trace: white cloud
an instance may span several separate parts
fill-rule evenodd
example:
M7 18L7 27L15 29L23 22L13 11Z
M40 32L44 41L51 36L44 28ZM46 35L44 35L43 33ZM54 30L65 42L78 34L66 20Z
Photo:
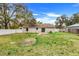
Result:
M37 16L39 14L34 14L32 15Z
M37 15L38 17L36 18L37 21L40 21L44 23L50 23L50 24L55 24L55 21L56 21L56 17L62 16L60 14L56 14L56 13L41 13L39 17L38 14L34 14L34 15ZM43 14L41 15L41 14ZM40 17L41 16L41 17Z
M35 20L40 21L42 22L45 23L55 24L55 21L57 20L53 19L52 19L48 17L42 17L44 18L38 18Z
M61 16L61 15L53 13L47 13L46 15L49 17L57 17Z

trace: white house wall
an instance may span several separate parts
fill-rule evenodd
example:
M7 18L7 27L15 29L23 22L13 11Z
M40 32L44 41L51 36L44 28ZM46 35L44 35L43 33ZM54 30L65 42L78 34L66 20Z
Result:
M37 32L37 33L41 31L41 27L40 29L39 27L37 31L36 28L28 28L28 31L25 32Z
M49 31L55 32L59 31L58 30L54 28L45 28L45 32L51 32Z
M25 32L35 32L40 33L42 28L38 28L38 30L35 29L37 28L28 28L28 31ZM49 31L55 32L59 32L59 29L51 28L45 28L45 32L51 32Z
M76 33L77 33L77 29L74 28L66 28L66 32L68 32L71 31L69 32ZM67 30L69 29L69 31Z

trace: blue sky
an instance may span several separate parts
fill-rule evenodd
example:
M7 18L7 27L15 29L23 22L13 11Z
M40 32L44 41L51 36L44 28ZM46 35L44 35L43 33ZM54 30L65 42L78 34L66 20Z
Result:
M34 13L33 14L37 21L40 21L44 23L53 23L53 25L56 19L56 17L60 16L64 14L68 16L70 16L75 13L79 12L79 4L75 3L29 3L24 5L28 5L27 6L29 9L30 10Z

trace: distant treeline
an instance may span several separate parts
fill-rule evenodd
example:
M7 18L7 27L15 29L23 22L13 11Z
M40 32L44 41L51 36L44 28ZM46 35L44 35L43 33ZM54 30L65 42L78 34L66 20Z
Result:
M55 24L56 28L63 28L70 25L74 24L79 23L79 13L77 13L73 14L71 17L65 16L67 15L63 15L61 16L56 18L56 20Z

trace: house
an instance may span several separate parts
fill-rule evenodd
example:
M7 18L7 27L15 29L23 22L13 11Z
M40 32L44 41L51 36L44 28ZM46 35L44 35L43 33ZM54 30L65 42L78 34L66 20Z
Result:
M72 25L71 25L66 28L66 32L78 33L79 33L79 24L74 24Z
M54 25L50 24L36 24L35 26L23 27L25 28L27 32L36 32L38 33L43 32L54 32L55 30L55 29Z

